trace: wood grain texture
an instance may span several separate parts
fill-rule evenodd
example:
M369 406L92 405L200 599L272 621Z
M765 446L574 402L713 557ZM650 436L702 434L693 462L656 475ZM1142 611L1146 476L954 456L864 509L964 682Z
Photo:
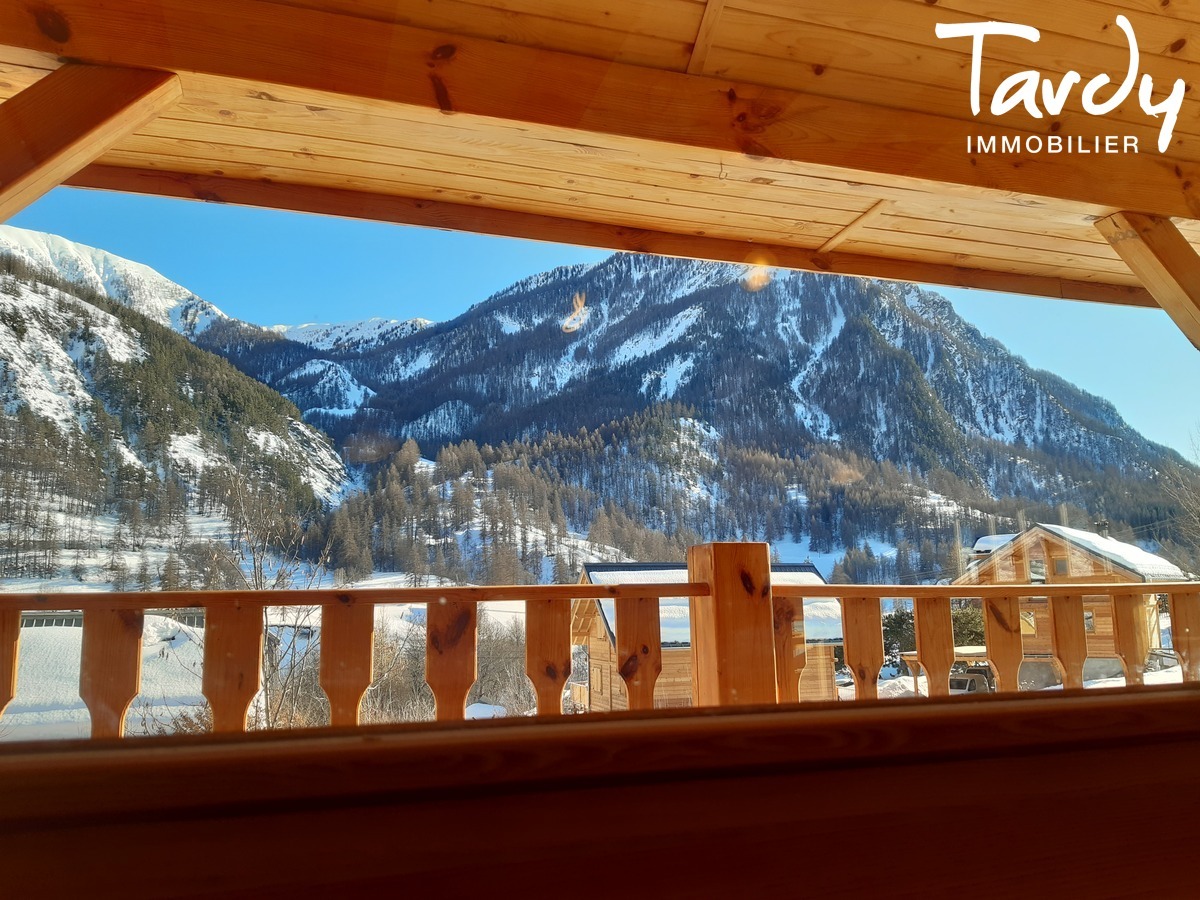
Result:
M321 609L320 660L320 684L330 703L330 725L359 725L361 700L372 681L374 656L374 604L348 598L323 604Z
M0 105L0 222L6 220L94 160L179 99L181 93L177 77L170 73L68 64L40 80Z
M209 600L205 605L205 638L202 689L211 709L214 733L239 733L245 731L249 706L260 689L264 635L263 606L258 603L245 603L235 599ZM265 602L264 592L256 592L258 601Z
M426 680L435 698L437 721L463 720L467 696L477 677L477 604L447 599L427 603L426 664Z
M867 596L848 596L841 599L845 661L853 676L856 690L856 699L875 699L878 695L878 678L884 660L880 598ZM808 592L808 585L803 589Z
M1005 292L1139 306L1158 306L1145 288L1045 275L988 271L958 263L946 264L837 252L825 254L768 241L745 241L670 232L459 203L374 194L363 191L229 178L221 175L152 171L143 168L92 166L67 181L70 185L177 197L188 199L273 208L540 240L559 240L581 245L681 257L743 263L759 254L767 254L778 266L802 270L996 290Z
M709 583L712 597L691 599L691 636L696 684L695 705L740 705L774 702L776 695L773 612L770 573L769 547L764 543L711 543L688 548L689 580Z
M1169 606L1171 618L1171 630L1172 644L1179 658L1184 682L1200 682L1200 592L1184 590L1174 590L1169 593Z
M800 92L612 62L309 9L287 9L259 0L209 0L201 10L185 0L160 0L152 18L136 0L61 0L54 6L57 27L46 32L36 10L16 3L0 7L0 30L13 45L108 64L198 72L268 84L277 83L439 110L448 115L489 117L539 126L619 135L653 144L675 144L790 161L831 171L863 171L891 184L936 187L940 192L980 197L1015 193L1089 206L1096 215L1116 209L1143 208L1164 216L1195 216L1200 207L1194 188L1200 169L1194 162L1178 161L1179 176L1151 153L1120 157L1122 178L1095 177L1094 167L1066 157L1045 156L1036 167L1013 163L1001 155L972 156L964 152L964 138L976 129L965 106L959 119L853 100L810 96ZM999 125L990 129L1000 135L1022 133ZM895 135L918 136L898 142Z
M91 716L91 738L121 737L124 733L125 716L131 703L140 691L142 662L143 614L141 610L85 610L83 614L83 628L80 667L80 695Z
M1078 689L1083 687L1083 669L1088 655L1084 618L1084 606L1082 594L1056 594L1050 597L1048 608L1053 640L1053 652L1062 673L1064 689Z
M668 715L488 723L466 728L371 729L303 739L273 735L92 745L88 750L52 745L0 750L0 841L6 857L25 861L7 874L6 889L14 896L117 896L128 889L128 875L111 863L130 847L175 840L213 861L202 879L158 879L156 896L296 897L301 895L360 896L443 890L452 872L454 892L474 895L505 879L540 897L571 883L573 896L610 897L611 882L578 877L580 865L600 868L616 854L641 890L660 896L788 895L795 885L795 846L827 843L805 863L805 892L833 896L958 897L986 883L994 897L1144 895L1147 872L1166 856L1185 860L1191 848L1188 811L1200 803L1200 784L1189 776L1200 748L1200 698L1193 688L1039 697L993 697L961 702L933 700L888 705L832 704L798 711ZM881 820L904 821L921 833L936 833L947 822L986 806L992 827L1005 834L1028 830L1030 809L1064 809L1088 822L1144 813L1146 796L1172 796L1158 814L1161 829L1074 831L1022 848L1022 866L1013 866L1009 845L986 845L965 857L922 842L883 841L867 866L854 842L827 841L828 833L869 833ZM1191 896L1195 877L1187 866L1172 866L1155 875L1152 890L1165 896ZM302 833L327 852L307 855L302 866L263 866L262 858L286 859ZM546 828L587 804L589 829ZM689 866L662 866L663 854L687 855ZM204 783L204 791L178 791L179 783ZM671 815L630 815L631 810L669 810ZM61 865L62 846L73 847L71 865Z
M0 717L16 692L19 657L19 647L21 611L15 608L0 610Z
M655 686L663 668L659 603L658 598L632 598L615 601L617 670L626 687L629 710L646 710L654 708Z
M998 692L1015 692L1019 690L1019 672L1024 656L1023 644L1021 632L1020 601L1016 596L989 598L983 601L983 617L988 658L995 672Z
M536 695L538 715L562 715L562 691L571 674L572 660L571 654L572 602L539 599L525 601L525 636L526 674L530 679Z
M791 599L772 594L773 612L774 657L775 665L777 701L781 703L791 703L800 701L800 682L807 660L804 632L804 611L803 600Z
M1200 348L1200 258L1170 219L1133 212L1122 212L1096 221L1096 226L1160 305L1194 345Z
M950 601L948 597L936 598L918 598L914 600L915 631L918 657L927 677L928 696L933 697L949 696L949 672L955 660L955 644L953 634Z

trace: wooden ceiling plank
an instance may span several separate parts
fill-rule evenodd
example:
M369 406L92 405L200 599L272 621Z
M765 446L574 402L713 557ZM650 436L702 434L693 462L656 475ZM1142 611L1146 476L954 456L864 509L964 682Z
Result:
M159 172L94 164L70 179L69 185L271 208L378 221L689 258L720 260L738 263L769 256L777 266L802 270L974 288L1021 294L1140 306L1156 306L1143 288L978 270L838 252L829 254L763 242L740 241L635 228L491 208L265 181Z
M190 71L302 86L443 110L445 114L481 115L590 132L616 133L641 140L799 161L845 175L864 170L895 184L982 197L1019 194L1093 206L1097 215L1131 207L1163 215L1200 216L1200 167L1186 162L1172 167L1153 154L1121 158L1122 178L1097 177L1094 167L1063 157L1039 159L968 158L962 142L974 123L854 102L831 100L704 77L624 65L302 9L287 10L260 0L209 0L200 7L187 0L158 0L152 17L138 0L59 0L50 13L21 4L0 4L0 32L10 44L92 61Z
M831 252L855 232L882 215L890 205L890 201L883 199L873 205L860 216L848 224L835 234L819 248L819 252L824 253Z
M620 183L599 184L593 180L557 178L530 170L519 172L480 172L408 165L402 157L393 162L346 161L307 152L261 148L230 147L208 143L141 136L101 158L105 162L189 171L240 172L242 177L277 177L281 180L317 183L345 178L391 186L390 193L405 193L423 187L478 195L479 202L498 194L507 198L504 204L537 213L552 205L572 210L571 216L587 209L591 215L606 213L628 222L668 219L687 222L693 233L721 227L727 231L742 228L761 234L776 234L784 243L803 235L805 245L816 247L857 213L798 207L780 209L761 204L745 204L740 208L689 207L692 198L681 193L633 193Z
M167 73L69 64L40 80L0 106L0 223L6 220L100 156L113 145L168 107L182 95L176 75Z
M714 34L727 0L707 0L704 12L695 39L686 71L691 74L702 74L705 70L705 63L709 49L712 43Z
M259 149L320 157L354 167L358 162L397 166L396 180L410 177L403 172L414 169L484 175L553 188L564 188L613 196L637 196L695 210L698 217L711 207L759 216L768 210L774 217L802 215L827 224L845 225L862 211L860 199L726 179L693 177L687 173L660 170L648 174L641 166L622 165L598 156L575 154L567 161L560 155L546 157L538 143L527 142L489 147L486 143L470 140L422 139L410 131L396 136L393 146L334 137L347 134L335 125L325 128L322 136L269 131L162 116L120 147L121 151L144 152L151 138L228 146L235 157Z
M942 246L935 249L908 246L892 239L893 235L862 234L847 241L837 253L842 252L864 256L893 258L911 263L924 263L968 270L973 267L985 272L998 273L1009 276L1023 275L1062 280L1078 284L1104 285L1135 290L1136 300L1128 304L1153 308L1159 306L1147 292L1141 289L1140 283L1132 273L1100 274L1092 267L1077 267L1032 262L1025 259L990 257L968 250L949 250Z
M1093 257L1106 263L1119 262L1111 248L1090 222L1081 233L1070 237L1057 236L1037 230L1036 222L1025 223L1025 227L1006 229L951 217L932 219L926 216L917 218L895 213L889 210L887 214L874 222L872 228L881 231L918 234L940 238L968 240L984 244L994 244L1020 254L1021 247L1081 257Z
M1200 350L1200 257L1170 220L1132 212L1121 212L1096 222L1096 226L1149 292L1194 345Z
M1013 265L1037 265L1058 270L1074 270L1103 278L1106 273L1118 275L1126 271L1119 258L1105 259L1056 251L1044 251L1033 248L942 236L930 236L916 232L878 229L868 225L852 236L851 241L867 242L883 246L914 249L931 253L946 252L960 254L980 262L981 267L990 268L1000 261Z
M223 175L242 180L260 180L304 186L328 186L362 194L377 193L390 196L406 196L427 200L446 200L473 206L494 206L509 210L567 218L576 217L585 196L550 190L541 191L535 204L521 186L489 179L469 179L451 176L433 183L389 180L361 173L320 172L264 163L177 157L165 165L161 158L115 150L101 159L101 163L127 167L142 167L164 173L176 172L197 175ZM589 216L595 222L626 226L633 220L637 226L698 236L743 237L752 241L770 241L810 248L818 247L838 227L805 220L781 221L733 214L721 215L698 226L694 218L685 216L672 217L677 211L659 204L613 203L602 197L595 197Z

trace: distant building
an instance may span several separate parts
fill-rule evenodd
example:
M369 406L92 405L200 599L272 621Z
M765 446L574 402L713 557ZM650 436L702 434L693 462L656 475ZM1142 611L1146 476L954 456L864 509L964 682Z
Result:
M603 712L628 709L625 685L620 675L616 649L614 604L612 600L576 600L573 607L572 643L587 647L589 658L588 685L572 685L573 703L590 711ZM834 678L834 648L842 643L841 612L838 600L804 600L804 615L793 638L802 674L798 674L801 700L837 700ZM664 598L660 605L662 670L655 688L655 707L687 707L692 705L692 660L689 598ZM687 582L689 573L684 563L586 563L579 583L609 585ZM771 578L774 585L813 585L826 583L814 565L804 564L773 564Z
M1034 524L1021 534L984 537L977 541L968 569L954 584L1035 584L1079 586L1091 583L1146 583L1187 580L1183 572L1171 562L1138 547L1107 536L1058 525ZM1108 597L1084 595L1085 629L1089 657L1117 657L1114 635L1112 607ZM1027 658L1049 658L1054 653L1047 598L1025 598L1021 603L1023 649ZM1162 647L1155 594L1146 593L1145 619L1150 648Z

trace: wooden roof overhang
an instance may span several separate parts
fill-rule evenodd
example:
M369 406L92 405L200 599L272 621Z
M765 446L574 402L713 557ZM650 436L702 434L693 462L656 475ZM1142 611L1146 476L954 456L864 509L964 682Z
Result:
M852 5L800 0L236 0L5 0L0 18L0 220L59 183L312 212L613 248L1123 304L1164 307L1195 344L1200 342L1200 280L1191 244L1200 241L1200 111L1193 85L1200 70L1200 2L1147 0L856 0ZM993 116L986 101L1002 77L1034 68L1056 83L1069 69L1121 83L1129 66L1129 43L1114 21L1127 14L1158 99L1181 77L1190 86L1168 148L1157 153L1161 121L1145 114L1134 94L1106 116L1087 115L1075 87L1060 115L1033 118L1021 109ZM1139 154L968 153L969 135L1094 137L1137 136ZM989 38L982 57L983 110L976 118L970 110L971 40L938 40L935 25L995 19L1038 27L1041 41Z

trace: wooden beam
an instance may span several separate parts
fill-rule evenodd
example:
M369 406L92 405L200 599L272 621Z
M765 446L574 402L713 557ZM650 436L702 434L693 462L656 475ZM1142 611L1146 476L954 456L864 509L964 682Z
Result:
M703 74L708 53L718 21L725 6L725 0L708 0L701 21L686 72L693 74Z
M790 246L689 235L574 220L494 208L364 193L330 188L99 165L92 165L66 181L66 185L286 210L635 252L740 263L763 259L781 268L987 290L1047 297L1156 308L1158 303L1141 287L999 272L847 253L827 253Z
M1096 226L1160 305L1171 317L1192 343L1200 350L1200 257L1171 221L1164 218L1129 212L1121 212L1095 222Z
M819 249L819 253L829 253L859 230L883 214L890 205L890 201L885 199L876 203L855 220L844 227L823 244Z
M172 73L68 64L43 78L0 105L0 222L4 221L104 153L123 138L148 122L180 98L179 78Z
M1152 152L1111 158L1121 177L1098 177L1094 158L1081 161L1068 154L1038 156L967 153L966 138L982 130L969 116L965 92L962 118L952 118L578 56L257 0L156 0L150 12L142 0L58 0L53 7L28 1L0 4L0 34L8 45L99 63L204 73L266 85L275 83L439 110L447 115L482 116L577 132L622 136L649 150L675 145L789 161L809 173L973 197L1023 201L1034 207L1047 199L1075 204L1081 212L1106 216L1116 209L1137 209L1169 216L1200 217L1200 164L1175 160ZM990 126L986 134L1022 140L1029 132Z

